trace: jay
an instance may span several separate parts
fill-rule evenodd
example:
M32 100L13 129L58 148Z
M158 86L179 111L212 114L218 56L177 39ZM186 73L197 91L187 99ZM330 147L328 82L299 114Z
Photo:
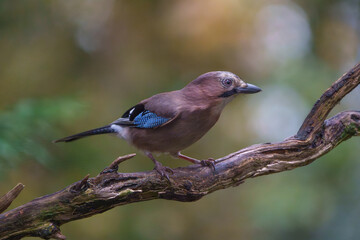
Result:
M168 153L172 156L186 160L196 164L206 165L214 168L214 161L210 159L206 160L200 160L183 155L180 151L188 147L197 141L203 136L212 128L219 118L221 113L225 106L239 94L250 94L259 92L261 89L254 85L246 83L236 75L230 72L222 71L214 71L203 74L191 82L183 88L179 90L157 94L140 102L125 112L120 118L105 126L80 133L53 141L56 142L68 142L92 135L105 134L113 134L125 140L132 145L141 150L155 163L155 169L160 175L169 179L168 175L165 171L172 172L170 168L164 166L154 158L152 153L156 152L163 153Z

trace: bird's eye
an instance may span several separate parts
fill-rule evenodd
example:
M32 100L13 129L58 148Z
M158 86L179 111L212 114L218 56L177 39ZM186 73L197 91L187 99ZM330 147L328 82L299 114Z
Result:
M231 86L233 84L233 80L231 79L225 79L222 81L222 85L227 88Z

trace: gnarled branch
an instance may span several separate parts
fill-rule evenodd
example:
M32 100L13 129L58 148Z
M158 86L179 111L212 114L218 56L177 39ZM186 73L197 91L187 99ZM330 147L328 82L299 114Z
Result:
M18 196L25 186L21 183L18 183L16 186L3 196L0 199L0 213L1 213L7 209L15 198Z
M117 165L121 162L135 156L135 154L128 155L117 159L97 176L92 178L86 177L82 180L71 185L55 193L35 199L28 203L0 215L0 239L19 239L25 236L34 236L46 238L64 239L59 227L63 224L74 220L88 217L108 210L114 207L135 202L157 199L164 199L182 201L195 201L214 191L243 183L245 179L287 170L306 165L328 152L347 139L360 134L360 111L348 111L342 112L329 119L325 120L332 108L348 93L360 83L360 64L356 66L334 83L321 97L316 103L296 135L278 143L253 145L216 160L216 171L204 166L196 165L174 169L174 174L170 175L170 183L165 179L161 179L156 171L132 173L117 173Z

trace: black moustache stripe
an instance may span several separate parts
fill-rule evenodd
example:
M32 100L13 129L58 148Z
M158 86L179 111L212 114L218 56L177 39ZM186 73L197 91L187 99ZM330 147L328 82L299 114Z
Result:
M234 87L233 89L225 92L218 96L219 97L220 97L224 98L229 97L237 93L236 89Z

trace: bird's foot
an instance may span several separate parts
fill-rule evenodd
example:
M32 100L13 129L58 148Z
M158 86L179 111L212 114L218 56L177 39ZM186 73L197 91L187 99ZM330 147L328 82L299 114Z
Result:
M170 183L170 179L169 176L167 172L171 173L172 174L174 173L172 169L168 167L164 166L159 162L156 162L155 165L154 171L155 170L159 173L162 178L165 177Z
M207 166L210 167L214 172L215 170L215 159L211 158L208 159L199 161L201 162L199 163L203 166Z

